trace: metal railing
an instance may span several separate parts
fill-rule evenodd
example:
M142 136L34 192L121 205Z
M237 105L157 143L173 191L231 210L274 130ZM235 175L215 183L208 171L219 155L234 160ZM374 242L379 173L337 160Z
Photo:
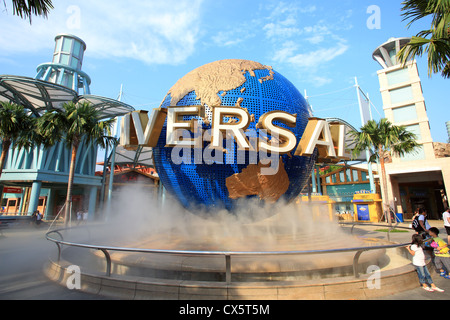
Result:
M374 246L358 247L334 249L291 251L204 251L182 250L150 249L106 246L94 245L65 241L61 232L71 228L64 228L46 232L46 239L55 243L58 249L58 264L61 258L62 246L69 246L97 250L103 252L106 262L106 276L111 276L112 264L111 257L109 251L141 253L166 254L172 255L193 256L223 256L225 259L225 280L227 284L231 284L231 256L262 256L275 255L279 256L294 255L310 255L351 252L355 252L353 259L353 274L356 279L360 277L358 269L360 255L364 252L375 250L398 248L405 247L411 243L393 244ZM56 233L62 239L56 239L50 236ZM357 223L342 223L345 224L353 224L352 231ZM371 225L377 226L373 224L363 224L364 226Z
M415 231L412 228L398 225L398 222L394 225L389 226L388 224L379 224L360 222L355 221L351 222L339 221L338 223L341 225L352 225L351 230L351 234L353 234L354 227L357 226L377 226L387 228L387 237L388 241L392 241L390 239L390 235L394 230L399 229L403 229L411 231Z

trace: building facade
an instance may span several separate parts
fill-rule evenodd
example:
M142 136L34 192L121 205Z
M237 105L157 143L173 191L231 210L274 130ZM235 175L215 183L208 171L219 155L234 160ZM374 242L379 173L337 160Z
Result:
M415 133L420 146L416 152L408 154L402 157L392 157L386 165L388 195L387 195L390 205L396 212L403 213L408 219L417 207L426 209L430 218L438 220L448 203L447 197L450 186L450 154L437 150L442 148L450 150L448 144L434 142L431 135L426 106L416 62L412 60L403 65L397 60L396 56L400 49L409 42L410 38L392 38L374 50L373 57L383 68L377 71L385 116L392 124L405 126L408 131Z
M91 80L88 75L81 70L86 43L76 36L65 34L56 35L52 62L42 64L37 67L37 74L35 78L5 75L0 75L0 101L6 101L22 105L38 118L47 111L61 108L64 103L71 102L89 102L100 111L102 119L113 118L135 110L131 106L113 99L91 95L89 87ZM38 145L28 150L10 149L5 162L3 173L0 179L0 183L4 189L2 203L3 214L30 215L37 209L44 214L44 218L51 219L61 213L66 198L71 156L71 150L62 141L47 149ZM92 143L86 143L82 141L78 150L74 180L72 212L80 210L88 210L92 218L97 206L97 200L100 189L104 187L104 180L95 174L98 146Z

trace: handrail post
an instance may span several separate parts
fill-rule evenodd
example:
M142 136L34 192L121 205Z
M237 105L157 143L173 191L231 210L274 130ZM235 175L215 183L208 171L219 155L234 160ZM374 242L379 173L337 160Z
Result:
M360 250L358 251L357 251L354 257L353 262L353 268L354 276L355 278L359 278L359 276L358 265L360 256L364 251L365 250Z
M226 282L227 284L231 284L231 255L227 254L225 255L226 267Z
M57 244L58 250L58 256L57 260L58 264L60 263L61 255L61 246L59 242L55 242L56 246Z
M100 250L104 253L106 260L107 263L106 268L106 274L108 277L111 276L111 258L109 252L108 253L107 249L101 248L103 249L98 249Z

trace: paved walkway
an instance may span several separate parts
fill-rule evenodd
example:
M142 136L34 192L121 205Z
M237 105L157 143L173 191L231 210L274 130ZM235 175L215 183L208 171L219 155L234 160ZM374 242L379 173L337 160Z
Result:
M36 299L43 300L101 300L110 299L95 295L89 294L74 290L70 290L54 283L47 279L43 273L43 267L50 257L55 257L57 249L54 244L45 239L45 234L47 230L47 226L41 224L40 228L33 226L14 227L3 231L3 235L0 235L0 300L32 300ZM376 300L450 300L450 279L445 279L434 273L432 278L437 286L445 290L445 293L433 292L427 292L419 287L415 289L384 297ZM411 232L407 233L391 233L391 240L402 243L411 242ZM365 236L381 238L386 237L386 233L375 231L375 227L363 227L362 232ZM443 239L446 240L446 233L442 226L442 221L431 221L430 224L439 228ZM408 226L406 222L403 226Z
M13 227L9 229L3 230L3 235L0 234L0 300L79 300L92 299L101 300L106 298L95 295L88 294L74 290L69 290L49 280L43 273L43 267L50 257L55 255L57 251L56 246L45 238L45 234L47 230L47 226L43 223L39 228L32 226L27 226Z

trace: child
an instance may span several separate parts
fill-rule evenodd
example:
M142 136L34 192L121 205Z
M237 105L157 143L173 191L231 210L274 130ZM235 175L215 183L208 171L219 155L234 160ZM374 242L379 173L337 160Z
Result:
M436 268L440 270L440 275L450 280L450 275L448 274L450 270L450 255L448 246L442 239L438 237L439 231L435 226L429 229L430 236L431 235L434 241L431 245L434 249L435 260L434 261ZM444 267L447 272L442 268Z
M434 291L443 292L445 291L440 288L436 287L432 280L431 276L427 268L425 259L425 255L422 248L423 240L422 236L418 234L414 234L412 237L412 244L406 247L410 253L413 257L412 263L415 267L421 284L423 289L430 292ZM428 282L431 287L427 286L426 282Z

